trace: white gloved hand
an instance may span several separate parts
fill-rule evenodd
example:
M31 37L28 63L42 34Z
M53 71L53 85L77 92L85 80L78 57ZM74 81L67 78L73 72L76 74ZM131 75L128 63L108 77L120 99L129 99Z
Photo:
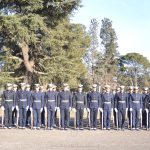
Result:
M146 107L145 110L147 114L149 111Z
M30 109L31 112L33 110L31 106Z
M4 112L5 109L4 106L1 106L1 108Z
M140 113L142 113L142 108L140 108Z
M44 107L44 111L47 111L47 107Z
M41 113L43 110L43 108L41 108L40 111Z
M57 107L55 107L55 111L57 111Z
M60 110L59 106L58 108L57 106L57 110Z
M71 109L73 108L69 107L69 111L73 110Z
M90 110L91 109L87 108L87 111L90 112Z
M14 111L14 105L12 108L12 111Z
M130 112L131 111L134 109L130 108Z
M16 104L16 109L18 112L19 108Z
M116 111L114 112L118 112L117 108L113 109Z
M113 108L111 108L111 112L113 112Z
M98 108L100 112L103 112L103 109L102 108Z
M76 109L74 108L71 109L73 110L71 111L76 112Z
M88 109L84 108L84 112L85 111Z
M26 108L26 112L29 108L29 107L28 105Z

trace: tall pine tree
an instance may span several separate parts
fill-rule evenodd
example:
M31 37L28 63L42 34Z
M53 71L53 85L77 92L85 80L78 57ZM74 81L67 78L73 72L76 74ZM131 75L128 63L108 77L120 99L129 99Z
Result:
M56 77L59 78L57 81L61 80L62 83L65 79L69 82L70 77L68 78L64 75L62 80L59 76L62 76L63 72L68 71L68 76L71 76L70 71L69 73L70 67L73 71L80 63L82 67L82 62L81 57L88 45L88 38L82 25L75 25L70 23L68 18L72 11L78 8L81 0L68 0L70 1L62 0L8 0L4 1L0 1L0 48L2 53L1 58L4 63L3 72L12 72L11 76L15 77L19 80L23 80L32 84L32 83L37 82L56 81ZM80 50L80 54L78 60L71 63L73 61L71 53L78 53ZM64 68L69 70L63 70L60 72L62 73L56 72L61 70L61 65L66 67ZM80 77L80 75L76 76L75 80ZM67 63L70 63L69 68L68 67ZM79 42L78 39L83 39ZM70 66L73 65L72 69ZM74 67L75 63L76 67ZM61 64L64 63L64 65Z

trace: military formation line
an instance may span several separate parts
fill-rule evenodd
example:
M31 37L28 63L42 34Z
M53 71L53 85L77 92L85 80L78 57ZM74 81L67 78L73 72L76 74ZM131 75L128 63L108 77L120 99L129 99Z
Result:
M6 83L6 89L3 93L1 99L1 106L0 108L2 120L2 127L5 129L17 128L20 129L30 128L34 130L44 128L48 130L52 130L58 128L62 130L66 130L69 128L73 128L77 130L84 130L86 126L91 130L95 130L99 129L104 130L109 130L113 129L120 130L131 130L150 129L150 99L149 88L145 87L142 93L139 92L139 87L134 87L130 86L125 89L125 86L119 86L114 94L112 91L110 85L105 85L102 92L97 92L97 85L95 84L92 85L92 89L87 93L83 92L83 85L78 85L76 92L70 92L68 83L63 84L63 88L61 91L57 91L57 87L53 84L48 84L46 92L43 87L38 84L34 84L34 89L32 92L30 89L30 85L25 83L19 83L20 88L18 88L18 85L14 84ZM73 120L73 124L69 123L72 118Z

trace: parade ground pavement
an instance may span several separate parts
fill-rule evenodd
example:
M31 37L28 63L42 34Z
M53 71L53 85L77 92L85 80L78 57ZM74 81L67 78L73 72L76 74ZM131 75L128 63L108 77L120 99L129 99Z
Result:
M57 129L50 131L52 130L46 130L42 129L40 130L36 130L24 129L26 130L18 129L0 129L0 150L73 150L107 150L143 150L150 150L150 131L143 130L139 131L132 131L128 130L122 131L117 131L113 130L109 131L95 130L97 131L91 131L87 129L83 131L76 131L72 129L66 130L68 131L62 131Z

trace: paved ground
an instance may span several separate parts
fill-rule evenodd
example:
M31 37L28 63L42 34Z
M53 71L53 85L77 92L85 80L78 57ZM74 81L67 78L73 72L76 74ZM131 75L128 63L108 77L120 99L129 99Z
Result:
M95 131L91 131L87 130L81 131L70 130L66 131L55 130L51 131L41 129L40 131L27 129L23 130L18 129L14 129L8 130L10 129L3 130L5 129L0 129L0 150L19 150L25 150L23 149L30 150L50 150L72 150L70 149L77 150L82 150L86 149L91 150L99 150L97 149L106 150L112 149L119 150L124 150L131 149L142 150L140 149L149 150L150 148L150 132L142 130L143 131L128 131L130 130L122 131L103 131L99 130Z

